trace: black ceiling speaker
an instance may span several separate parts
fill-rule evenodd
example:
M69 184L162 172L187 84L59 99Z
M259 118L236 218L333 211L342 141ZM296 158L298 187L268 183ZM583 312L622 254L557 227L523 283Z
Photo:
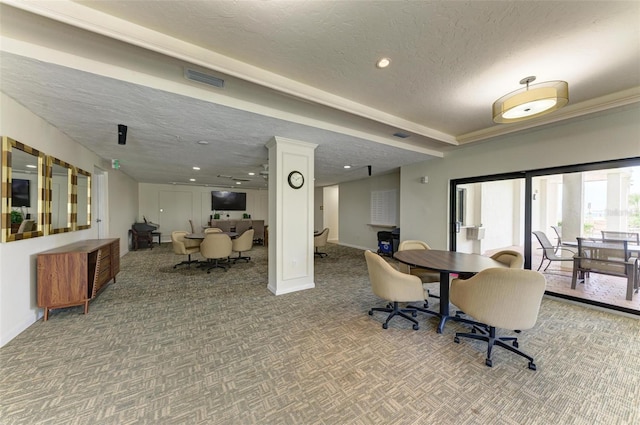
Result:
M127 144L126 143L127 131L127 126L122 124L118 124L118 144L123 145Z

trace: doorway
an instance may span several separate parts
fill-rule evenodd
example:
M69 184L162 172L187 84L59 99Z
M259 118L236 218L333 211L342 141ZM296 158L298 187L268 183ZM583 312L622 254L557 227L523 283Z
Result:
M513 249L523 253L527 270L540 268L547 280L547 294L640 315L640 294L634 293L632 300L626 300L625 294L627 283L626 278L592 273L572 288L573 256L577 250L577 236L603 240L603 230L640 234L640 157L630 159L526 171L521 173L452 180L450 188L450 249L462 252L490 255L500 249ZM568 257L568 261L554 261L545 271L546 263L541 266L543 255L541 243L533 236L532 231L544 233L560 255ZM631 255L640 255L640 246L630 248Z

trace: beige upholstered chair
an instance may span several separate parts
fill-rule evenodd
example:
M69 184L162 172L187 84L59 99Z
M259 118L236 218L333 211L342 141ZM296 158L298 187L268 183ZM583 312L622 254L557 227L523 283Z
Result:
M211 263L206 273L210 273L211 269L216 268L222 268L226 271L229 264L228 259L232 252L232 242L229 236L224 233L207 233L200 246L201 255Z
M439 272L432 270L414 267L409 267L407 264L399 263L398 267L400 271L420 277L423 283L439 282L440 277ZM405 240L400 243L398 247L398 251L411 250L428 250L432 248L425 242L417 240Z
M199 262L196 260L192 260L191 255L200 251L200 246L201 240L196 240L186 239L185 236L188 232L186 231L173 231L171 235L172 245L174 253L180 255L187 255L188 259L177 264L172 268L176 268L180 265L188 265L190 268L190 264Z
M491 258L506 265L510 268L522 269L524 266L524 259L523 255L516 251L510 250L501 250L491 255Z
M546 282L544 276L537 271L509 268L490 268L482 271L469 279L452 279L450 294L450 301L487 328L489 334L479 333L456 333L454 340L457 344L462 337L484 341L488 342L487 355L485 362L486 366L492 366L492 349L494 345L500 346L529 360L528 369L536 370L533 358L519 350L517 338L511 337L496 337L496 328L502 328L512 330L522 330L532 328L536 323L541 302L545 290ZM509 340L511 345L507 344Z
M398 262L398 269L402 272L420 277L421 281L425 284L430 283L439 282L440 278L440 272L428 269L415 267L410 267L406 264ZM398 247L398 251L411 250L427 250L431 249L427 243L419 240L405 240L400 243ZM429 293L428 289L425 286L425 290L428 295L435 298L440 298ZM428 301L425 297L424 308L428 308Z
M321 232L314 236L314 246L315 250L314 254L322 258L328 255L327 253L319 251L319 248L326 246L329 232L329 228L324 228Z
M237 257L233 258L234 263L240 260L244 260L247 262L252 258L248 256L242 256L242 253L251 250L253 245L254 235L254 229L248 229L238 237L232 240L232 251L238 253Z
M189 221L190 229L191 229L191 233L195 233L196 232L194 227L193 222L190 218L188 221Z
M35 220L29 219L27 220L23 220L20 225L17 231L17 233L19 233L30 232L34 230L35 224Z
M221 233L223 232L222 229L214 227L210 227L203 230L205 235L209 233Z
M374 311L390 313L382 327L387 330L389 321L396 315L400 316L412 322L414 330L419 330L419 322L405 313L411 313L414 318L417 310L423 311L428 313L435 314L417 307L408 307L404 309L399 308L398 302L410 302L423 300L426 296L422 283L419 277L403 273L397 270L379 255L368 250L364 252L368 269L369 277L373 292L377 296L392 303L392 307L388 306L384 308L371 308L368 315L373 315Z

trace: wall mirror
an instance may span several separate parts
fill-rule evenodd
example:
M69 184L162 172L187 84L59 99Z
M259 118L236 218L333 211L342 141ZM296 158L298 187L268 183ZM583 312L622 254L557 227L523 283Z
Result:
M43 153L11 138L2 136L2 241L5 242L42 236L44 229L44 213L45 157Z
M87 229L91 227L91 174L88 172L81 169L77 168L75 185L74 186L76 190L75 205L76 209L75 220L71 220L76 223L74 228L77 230Z
M48 209L47 214L49 219L47 222L49 226L49 234L53 234L67 232L71 230L71 196L73 188L72 181L72 174L73 167L67 163L54 157L48 156L47 161L48 165L47 169L48 193Z

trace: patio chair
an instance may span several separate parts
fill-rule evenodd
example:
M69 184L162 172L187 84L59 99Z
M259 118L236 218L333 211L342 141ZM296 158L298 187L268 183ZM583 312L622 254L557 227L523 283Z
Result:
M557 236L556 246L556 250L558 247L559 249L562 244L562 228L559 226L551 226L552 230L553 229Z
M573 262L573 256L577 253L570 249L562 247L557 247L552 244L544 232L540 231L533 231L533 232L542 248L543 254L539 267L537 269L539 272L546 259L548 263L543 271L546 271L552 262ZM566 256L570 254L570 258Z

